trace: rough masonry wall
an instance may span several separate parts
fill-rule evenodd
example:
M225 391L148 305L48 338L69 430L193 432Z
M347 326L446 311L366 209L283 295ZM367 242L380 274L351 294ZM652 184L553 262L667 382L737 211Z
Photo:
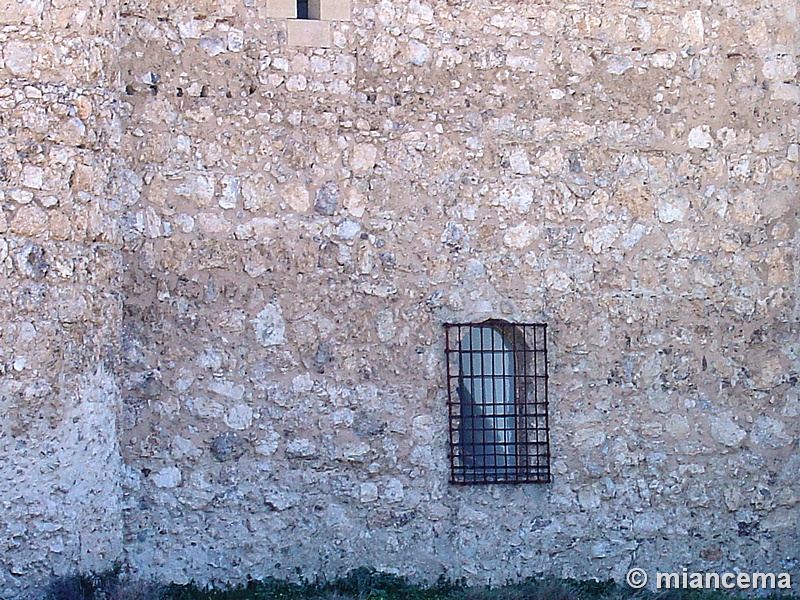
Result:
M119 218L120 210L108 186L115 159L113 149L122 132L113 95L105 89L114 80L113 15L106 2L0 2L0 511L0 598L31 597L30 586L53 574L106 570L121 554L120 457L116 426L118 396L115 374L121 318Z
M800 557L798 418L798 108L796 10L792 2L507 2L356 2L351 22L334 23L330 50L287 46L284 22L267 18L260 0L192 5L132 2L123 8L121 74L123 153L135 161L124 175L123 455L127 465L124 544L128 561L142 573L174 579L227 580L253 575L333 574L362 564L432 579L440 574L496 583L542 571L564 576L620 577L631 564L651 569L797 570ZM549 323L554 483L544 486L448 486L442 322L490 317Z
M263 18L263 5L124 6L121 39L109 5L10 2L3 4L0 262L2 266L3 540L0 582L5 597L51 571L101 570L123 551L116 424L117 382L124 388L126 554L141 572L182 580L339 571L365 564L431 578L440 573L496 581L540 571L579 576L620 576L629 565L797 569L797 173L796 17L791 6L483 6L477 3L360 5L351 23L335 23L332 50L287 47L284 22ZM554 484L457 490L447 485L441 322L492 316L550 323ZM115 46L126 47L118 87ZM127 267L123 285L118 280L122 239Z

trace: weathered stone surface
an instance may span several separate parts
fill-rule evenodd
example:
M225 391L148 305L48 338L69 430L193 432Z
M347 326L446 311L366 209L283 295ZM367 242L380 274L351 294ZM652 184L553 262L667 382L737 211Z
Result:
M169 489L177 487L181 484L182 478L181 471L176 467L167 467L152 475L153 484L157 487L162 488Z
M690 148L694 148L707 149L713 147L714 141L707 125L694 127L689 133L688 138L688 144Z
M21 77L26 77L30 75L37 58L37 53L33 46L29 43L13 40L6 43L2 53L5 66L14 76Z
M722 417L712 417L710 424L710 432L713 439L727 446L736 446L745 438L746 432L735 424L730 418Z
M796 563L798 395L797 101L795 19L788 4L592 4L353 2L350 22L287 22L251 0L196 7L129 6L121 13L103 0L75 4L2 1L0 111L0 341L0 473L5 551L0 553L0 597L30 597L25 587L48 574L106 569L122 558L144 577L206 581L339 573L382 557L381 566L418 578L453 577L491 583L542 572L575 577L623 578L628 567L708 569L733 556L742 571ZM553 482L545 486L450 487L443 321L548 321Z
M350 166L354 174L361 175L368 173L374 168L377 156L377 147L373 144L365 143L355 144L350 159Z
M531 168L526 149L518 148L511 152L509 159L509 163L511 168L514 173L525 175L530 174Z
M317 453L317 449L314 443L310 440L303 438L298 439L294 439L287 442L286 447L286 456L289 458L309 458L314 457Z
M517 250L521 250L528 246L538 235L537 229L526 222L524 222L511 228L508 231L504 236L503 240L506 245Z
M232 407L225 416L225 423L233 429L241 431L248 429L252 425L253 419L253 410L248 406L243 404L239 404Z
M299 213L306 213L311 207L310 195L306 186L298 183L294 183L286 186L283 191L282 196L291 209Z
M335 214L339 204L340 191L336 183L332 181L327 182L317 190L314 206L315 210L320 214L330 216Z
M246 451L245 442L239 435L234 432L228 432L216 437L212 442L210 449L212 457L219 462L235 461L242 457Z
M4 0L0 5L0 21L4 24L18 25L23 23L29 25L35 25L39 23L43 12L44 6L43 0L25 0L21 2L16 0Z
M267 305L252 321L255 333L256 341L263 346L272 346L281 345L286 343L285 332L285 323L279 307L272 305Z
M27 205L18 208L10 225L11 231L18 234L29 237L35 237L47 232L48 217L45 211L34 205Z
M49 269L49 265L45 257L44 250L40 245L28 242L15 254L16 265L19 272L25 277L36 280L40 280L44 278Z

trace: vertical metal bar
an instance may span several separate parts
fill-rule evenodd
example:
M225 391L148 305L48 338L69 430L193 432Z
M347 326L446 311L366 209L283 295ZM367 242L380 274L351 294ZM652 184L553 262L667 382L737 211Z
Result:
M455 474L454 449L454 436L453 427L454 423L453 412L452 384L451 363L450 333L451 327L449 324L445 324L445 354L447 378L447 398L448 416L449 442L448 455L451 465L451 475L450 479L453 483Z
M521 401L523 409L521 419L520 428L523 432L521 439L522 443L519 453L523 470L520 475L525 477L529 468L529 445L530 441L529 430L529 424L530 420L529 415L528 388L528 346L526 340L527 328L522 326L521 331L522 335L522 339L519 346L522 366Z
M487 450L486 429L485 424L487 408L488 407L486 389L486 366L485 335L486 331L484 327L478 327L480 339L480 362L481 366L479 383L481 390L481 403L484 413L480 423L481 453L481 462L480 466L481 472L481 480L485 481L487 477L487 460L488 462Z
M550 462L549 417L549 370L547 350L547 324L542 325L543 339L544 369L544 390L545 394L544 403L545 441L545 469L546 467L545 479L548 483L550 480Z
M512 379L513 401L512 409L514 438L513 451L515 462L513 472L513 480L519 480L523 463L521 450L524 442L524 430L523 426L524 412L521 408L524 402L524 391L520 385L520 374L518 328L513 326L509 328L511 335L511 347L513 371ZM512 475L511 469L508 476Z
M461 429L460 446L458 450L460 454L459 468L462 480L468 482L469 469L472 459L472 435L473 418L471 404L472 398L470 397L461 398L459 406L461 419L460 424ZM468 385L472 386L471 373L471 361L468 368L466 363L471 360L469 341L465 342L465 336L469 335L469 327L459 326L458 334L460 353L459 370L459 386L466 390ZM473 393L470 388L469 393Z
M534 325L533 330L534 341L533 344L533 365L534 375L533 379L534 385L534 411L536 415L534 422L534 432L535 444L533 449L535 453L536 473L537 479L541 469L541 458L540 454L541 446L541 434L539 424L539 417L541 405L540 403L538 382L539 370L539 357L538 352L540 340L539 339L539 328Z
M467 356L470 365L469 374L470 398L471 404L468 424L470 444L465 450L469 460L469 467L466 466L467 461L465 459L465 473L475 482L478 457L477 435L476 426L476 411L478 406L475 393L476 379L475 375L476 359L472 326L467 326L465 336L469 336L469 348Z
M494 475L495 480L502 478L505 465L505 445L506 441L505 420L505 358L503 354L503 346L499 349L500 359L500 370L499 379L496 370L498 356L498 351L495 346L498 335L503 335L493 326L489 331L491 338L492 399L494 404L493 411L493 427L494 431L492 443ZM497 393L499 388L500 394Z

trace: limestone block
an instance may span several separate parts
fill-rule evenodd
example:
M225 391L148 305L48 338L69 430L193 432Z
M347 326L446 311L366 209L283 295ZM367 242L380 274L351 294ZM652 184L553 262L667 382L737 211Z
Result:
M6 44L2 53L6 68L15 76L24 77L30 74L37 59L37 54L34 48L28 42L12 41Z
M244 386L227 380L222 380L218 381L213 381L209 384L208 389L213 392L225 397L236 400L240 400L243 398L245 391Z
M293 92L298 92L303 91L307 88L308 82L307 78L301 74L297 74L290 77L286 82L285 86L288 91Z
M34 189L42 189L44 177L44 170L39 167L31 165L27 165L23 167L22 176L22 184L26 187Z
M224 418L225 424L234 429L240 431L246 430L252 425L254 412L250 407L244 404L238 404L229 409Z
M63 122L54 135L55 141L59 142L68 146L78 146L84 140L86 133L86 126L78 117L72 117Z
M40 22L45 4L43 0L2 0L0 3L0 24L18 25L24 23L30 25L34 25Z
M704 125L693 128L690 132L688 138L688 144L690 148L708 149L713 146L714 142L709 132L709 127Z
M521 250L527 246L537 237L538 233L536 228L525 221L516 226L509 228L503 239L504 244L516 250Z
M240 30L236 29L232 29L228 32L227 39L227 46L229 51L234 52L239 52L243 49L244 45L244 33Z
M303 438L295 439L289 441L286 446L286 455L290 458L310 458L316 455L317 449L315 445L310 440Z
M692 10L684 14L681 20L682 27L687 40L692 44L698 46L703 46L705 41L704 36L704 26L701 11L697 10Z
M374 502L379 498L378 489L376 484L372 482L366 482L361 484L359 492L359 497L361 502L366 503Z
M527 152L521 148L517 148L512 151L509 160L511 168L514 173L525 175L530 174L531 168Z
M291 19L287 21L287 36L289 44L295 46L327 48L331 47L332 43L332 38L330 25L329 21Z
M714 440L729 447L738 445L746 436L746 432L730 419L726 418L713 417L710 422L710 434Z
M309 4L309 17L329 21L349 21L351 18L351 0L312 0ZM312 6L314 10L316 14L312 14Z
M350 167L356 175L365 174L371 171L375 166L377 155L377 146L367 143L361 143L354 146L350 159Z
M271 346L286 344L285 331L285 323L279 307L269 304L252 321L257 340L263 347Z
M424 65L430 57L431 53L429 47L425 44L417 40L410 40L405 51L406 60L412 64L418 66Z
M266 16L274 18L282 18L297 19L297 4L296 0L267 0L266 5Z
M33 205L25 205L17 210L16 214L11 224L11 230L17 234L33 237L45 232L47 228L48 218L47 213L41 209Z
M182 478L180 469L176 467L167 467L154 474L152 478L154 485L160 488L170 489L179 486Z
M282 196L291 209L297 212L302 213L308 211L311 207L310 195L306 187L299 183L293 183L288 185L284 188Z

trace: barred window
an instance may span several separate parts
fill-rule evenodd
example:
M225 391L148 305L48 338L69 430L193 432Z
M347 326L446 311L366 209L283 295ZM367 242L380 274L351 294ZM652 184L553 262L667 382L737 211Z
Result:
M451 482L459 484L502 483L541 483L550 481L546 324L513 324L499 320L489 320L481 323L445 324L450 432Z

